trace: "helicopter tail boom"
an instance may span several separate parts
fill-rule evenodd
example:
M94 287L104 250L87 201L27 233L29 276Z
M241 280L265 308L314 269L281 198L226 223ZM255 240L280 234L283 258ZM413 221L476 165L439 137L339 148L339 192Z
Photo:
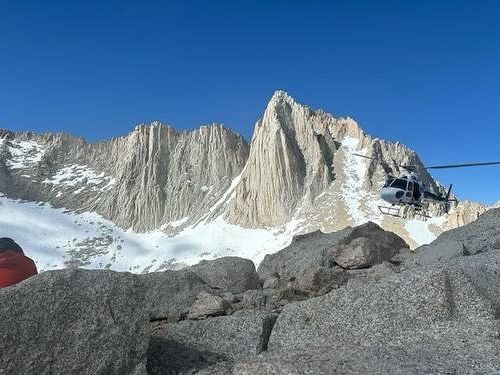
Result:
M448 189L446 195L438 195L428 191L424 192L424 199L428 201L438 202L439 203L444 204L444 206L446 213L448 213L450 208L450 203L452 202L456 202L457 200L453 198L454 199L450 199L452 190L453 184L451 184Z
M445 198L445 209L446 213L449 213L450 206L450 202L452 201L456 201L456 199L450 200L451 191L452 191L453 184L450 184L447 194Z
M451 192L453 185L453 184L450 184L446 197L446 201L450 201L449 200L451 194Z

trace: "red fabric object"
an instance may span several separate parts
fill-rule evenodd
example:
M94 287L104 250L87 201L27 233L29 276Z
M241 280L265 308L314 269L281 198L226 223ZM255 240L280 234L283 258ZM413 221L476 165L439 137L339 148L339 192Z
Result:
M10 286L18 283L38 273L35 263L32 260L21 253L13 250L8 250L0 252L0 288Z

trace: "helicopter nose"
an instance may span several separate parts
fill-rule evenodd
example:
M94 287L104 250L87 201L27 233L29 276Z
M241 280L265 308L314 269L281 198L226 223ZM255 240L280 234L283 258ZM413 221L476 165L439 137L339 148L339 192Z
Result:
M387 188L383 188L381 191L381 198L387 202L391 203L392 204L399 203L400 199L404 193L402 195L402 190L394 188L389 187Z

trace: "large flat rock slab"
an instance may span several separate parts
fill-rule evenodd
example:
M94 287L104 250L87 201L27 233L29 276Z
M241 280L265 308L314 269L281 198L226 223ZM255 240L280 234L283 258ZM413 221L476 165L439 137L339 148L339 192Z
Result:
M64 270L43 273L11 287L0 289L0 374L145 374L149 321L145 306L143 287L135 275L108 271Z
M482 335L486 332L496 332L497 327L495 301L479 291L459 265L455 264L445 267L424 267L391 275L368 284L351 283L326 295L301 302L288 304L281 313L272 332L269 345L270 351L322 345L327 346L337 343L344 343L350 345L366 345L379 344L417 335L422 331L436 327L436 335L440 337L440 325L444 322L455 322L468 332Z
M407 258L408 264L417 264L422 265L440 262L445 262L458 257L475 255L494 250L500 250L500 208L495 208L487 211L483 214L475 221L469 224L443 233L434 241L430 244L422 246L416 249L416 256Z
M367 374L390 375L449 374L495 374L500 372L500 364L498 360L500 353L496 337L486 337L474 338L473 336L459 335L454 330L443 330L448 336L443 335L440 339L430 335L426 338L420 337L414 340L402 341L396 341L392 344L377 344L366 346L352 346L340 345L310 347L306 350L285 350L277 352L265 353L260 356L239 361L231 368L225 368L224 375L251 375L255 374L278 375L298 375L309 374L320 375L343 374L350 375Z

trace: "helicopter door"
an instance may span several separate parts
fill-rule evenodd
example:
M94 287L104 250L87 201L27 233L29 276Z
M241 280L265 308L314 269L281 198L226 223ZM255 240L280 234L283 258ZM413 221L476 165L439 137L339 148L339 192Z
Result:
M410 198L410 200L413 196L413 182L409 181L408 184L407 188L406 197Z
M413 196L416 201L419 201L421 197L420 186L418 183L414 183L414 185Z

